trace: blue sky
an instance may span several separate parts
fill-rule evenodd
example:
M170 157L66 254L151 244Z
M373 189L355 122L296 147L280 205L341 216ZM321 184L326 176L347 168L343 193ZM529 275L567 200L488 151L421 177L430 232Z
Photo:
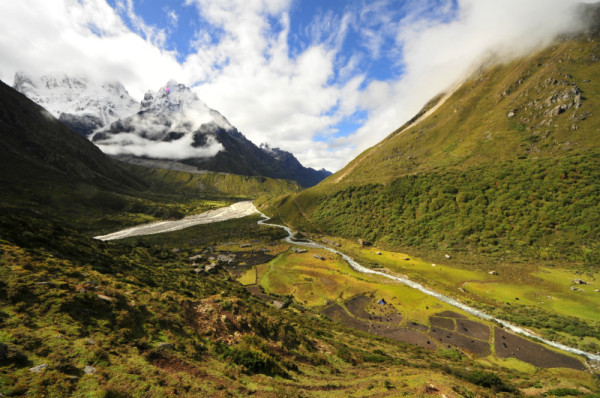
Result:
M210 107L219 111L248 138L258 145L263 142L293 152L304 165L336 171L365 149L377 143L413 116L432 97L442 92L449 92L481 63L482 58L502 60L521 55L550 41L557 33L572 30L576 23L571 12L580 0L161 0L21 0L0 2L0 13L4 16L0 31L0 78L10 84L16 70L38 75L53 73L83 74L99 80L119 80L138 101L147 90L156 90L172 79L187 85Z

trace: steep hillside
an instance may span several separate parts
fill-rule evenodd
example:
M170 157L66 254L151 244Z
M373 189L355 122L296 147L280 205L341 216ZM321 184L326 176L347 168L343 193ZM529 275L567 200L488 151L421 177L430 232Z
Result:
M147 92L140 106L139 112L116 121L104 129L95 133L91 138L104 152L113 155L121 155L124 161L136 162L156 160L173 163L169 168L181 168L180 163L198 173L205 170L251 176L261 176L273 178L293 180L305 187L314 185L331 174L325 170L316 170L304 167L291 153L268 147L259 148L228 122L225 117L205 104L185 85L170 81L166 86L154 92Z
M290 181L277 181L269 178L239 176L209 173L198 175L182 172L169 172L128 165L110 158L85 138L71 131L44 109L13 89L0 82L0 194L3 229L10 230L9 219L19 218L13 214L19 211L36 212L38 218L56 218L82 231L101 232L126 225L168 217L180 217L186 214L224 205L240 199L298 191L301 187Z
M317 186L292 197L282 199L276 206L281 219L304 228L349 237L363 237L394 247L409 247L426 250L467 251L500 257L508 256L541 259L568 258L583 263L596 263L600 238L598 173L600 117L597 111L600 105L600 41L596 32L582 36L561 39L552 45L529 56L483 70L466 82L430 115L394 132L379 144L367 150L343 169Z
M71 131L24 96L1 83L0 92L0 316L0 396L96 396L100 397L147 396L327 396L413 396L433 392L450 396L510 396L537 383L549 389L559 386L551 380L558 375L577 375L559 385L596 391L591 375L580 370L584 363L575 358L571 369L549 369L532 376L451 349L436 351L370 335L323 318L317 310L293 303L291 297L247 289L235 280L241 271L270 261L290 249L279 240L286 234L279 229L257 226L258 216L122 242L103 242L90 238L89 233L220 206L242 195L250 196L269 190L281 192L299 189L296 184L261 178L214 174L196 174L123 165L104 155L91 143Z

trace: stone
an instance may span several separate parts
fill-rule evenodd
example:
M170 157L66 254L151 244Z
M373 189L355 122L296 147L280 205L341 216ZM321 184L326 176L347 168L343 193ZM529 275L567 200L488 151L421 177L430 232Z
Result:
M313 257L317 259L322 260L322 261L326 259L325 258L317 254L314 254Z
M516 112L514 111L510 111L509 113L508 111L507 117L510 118L514 118L512 117L516 116Z
M107 302L112 302L113 299L110 297L100 294L97 295L98 298Z
M39 373L43 371L48 368L49 365L47 364L41 364L28 369L30 370L29 371L33 373Z
M96 369L92 366L86 365L84 368L84 373L87 374L92 374L96 372Z
M453 257L449 254L445 254L444 256L446 259L450 259Z
M89 338L87 338L85 342L88 345L95 345L96 343L97 342L93 339Z
M361 238L359 238L358 241L359 245L364 247L367 246L371 246L371 242L368 241Z
M498 275L498 272L496 271L489 271L488 274L491 275L496 275L494 276Z
M157 348L163 350L169 350L173 349L173 345L170 343L165 343L167 342L158 344Z
M586 282L581 279L575 279L572 281L574 284L583 285L587 285L587 282Z
M374 254L378 255L382 255L383 254L379 251L378 251Z

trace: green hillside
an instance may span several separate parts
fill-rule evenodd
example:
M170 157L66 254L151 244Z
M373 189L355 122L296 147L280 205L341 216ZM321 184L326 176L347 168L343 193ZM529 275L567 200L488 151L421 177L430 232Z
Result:
M344 168L317 186L292 196L281 198L267 211L285 222L303 229L352 238L366 238L386 247L432 253L439 252L469 253L497 259L570 260L586 265L595 265L599 262L600 235L599 210L600 188L598 184L600 144L600 70L599 66L600 40L596 34L559 41L527 57L483 69L467 81L431 114L392 133L380 143L364 152ZM439 102L437 97L425 110Z
M536 388L546 392L568 387L590 392L598 390L580 358L562 355L560 365L537 370L509 359L482 358L453 348L433 350L366 333L325 318L318 307L301 305L290 295L265 290L255 283L250 290L237 281L241 274L293 256L291 247L279 241L285 234L279 229L257 226L258 216L118 242L103 242L89 238L92 233L146 221L175 217L266 193L279 194L299 189L295 183L220 174L201 175L125 166L115 162L47 116L42 109L4 86L0 86L1 159L0 182L0 396L94 397L233 396L281 397L414 396L433 393L449 396L516 396L519 389ZM279 309L274 301L290 306Z

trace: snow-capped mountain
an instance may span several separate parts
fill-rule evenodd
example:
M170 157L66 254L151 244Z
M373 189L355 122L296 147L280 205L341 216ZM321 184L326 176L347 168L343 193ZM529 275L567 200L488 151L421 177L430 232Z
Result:
M265 145L259 148L228 122L225 117L202 102L197 95L184 85L171 80L157 91L148 91L140 103L135 102L129 95L123 85L117 82L98 84L85 77L59 76L46 76L35 78L23 73L16 73L14 88L45 108L71 129L91 139L103 152L133 163L142 161L146 165L156 160L156 167L164 167L165 162L173 162L172 168L214 171L245 175L262 176L294 180L304 186L314 185L332 173L325 171L303 167L291 153Z
M154 92L146 92L138 113L114 122L109 126L93 135L92 139L104 152L120 157L120 159L134 163L139 162L139 158L154 159L161 159L156 167L164 167L164 159L173 161L174 166L184 164L187 172L189 166L195 167L199 170L206 170L246 175L256 175L294 180L305 186L314 185L331 173L324 170L319 171L303 167L291 153L267 146L261 149L249 140L227 121L225 117L205 104L188 87L171 80L167 85Z
M232 130L233 126L219 113L209 108L188 87L171 80L167 85L154 92L150 91L146 93L137 113L114 122L109 126L93 135L90 139L106 153L113 155L129 155L162 159L178 159L212 157L224 147L217 141L211 125L227 130Z
M139 103L132 98L122 84L118 82L111 82L97 83L84 76L50 75L36 77L20 72L15 74L13 87L43 107L73 130L85 136L123 117L133 114L139 110Z

